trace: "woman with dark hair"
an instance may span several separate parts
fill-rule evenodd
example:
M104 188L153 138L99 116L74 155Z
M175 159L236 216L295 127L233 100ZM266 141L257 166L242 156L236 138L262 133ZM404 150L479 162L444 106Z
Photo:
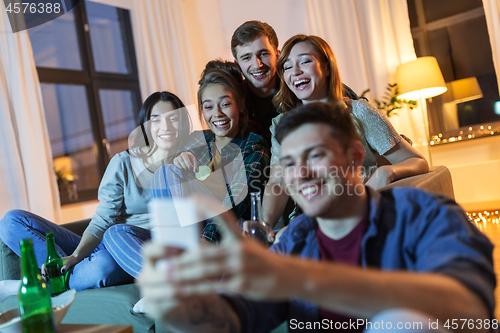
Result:
M0 239L16 253L20 256L19 239L32 238L38 266L42 267L46 254L45 234L53 231L59 254L63 257L64 266L62 270L71 289L81 290L91 288L96 288L133 282L134 278L138 276L142 262L141 247L144 241L150 238L149 217L147 206L150 199L150 184L155 170L162 164L172 162L178 151L184 144L190 130L190 120L184 105L178 97L168 92L156 92L147 98L141 109L140 116L141 125L136 130L134 143L131 148L114 156L109 163L100 184L98 194L99 204L90 223L81 237L66 229L29 212L18 210L9 211L0 221Z
M200 120L203 119L209 129L192 133L183 152L173 160L173 165L163 166L154 175L152 197L179 197L188 196L196 192L215 198L227 209L232 209L238 218L249 219L250 214L249 193L262 191L265 179L264 171L269 164L269 153L261 136L249 131L248 113L245 107L245 87L241 73L236 63L217 61L208 62L199 82L198 103ZM218 242L220 238L215 222L208 221L201 237L211 242Z
M273 124L270 129L272 134L271 163L270 179L266 187L263 203L263 214L266 221L273 227L284 210L288 197L282 186L280 164L279 165L280 146L274 137L275 128L279 121L287 112L300 105L317 101L333 103L338 102L345 103L350 110L365 150L366 156L363 164L366 184L376 189L380 188L395 180L427 172L429 168L428 164L424 157L396 132L387 117L364 99L354 100L346 99L343 95L342 84L335 57L328 43L318 36L296 35L287 40L284 44L277 62L277 73L281 81L280 88L272 102L283 113L273 119Z

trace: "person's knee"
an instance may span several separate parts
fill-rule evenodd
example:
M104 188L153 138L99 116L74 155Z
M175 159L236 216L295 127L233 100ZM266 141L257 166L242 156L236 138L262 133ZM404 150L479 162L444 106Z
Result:
M103 237L103 241L106 247L107 247L112 244L113 244L119 239L123 238L123 235L130 232L131 229L129 225L123 224L118 224L112 226L106 230Z
M109 253L108 251L102 250L93 254L75 266L73 273L70 278L70 287L78 290L107 287L117 285L133 282L133 278L122 269Z
M23 218L28 212L23 210L15 209L16 210L11 210L6 213L0 220L0 238L5 242L9 236L13 236L19 234L15 232L16 228L16 225L23 223Z
M4 225L9 224L13 222L19 221L29 212L22 210L18 209L14 209L7 212L5 214L0 220L0 225Z

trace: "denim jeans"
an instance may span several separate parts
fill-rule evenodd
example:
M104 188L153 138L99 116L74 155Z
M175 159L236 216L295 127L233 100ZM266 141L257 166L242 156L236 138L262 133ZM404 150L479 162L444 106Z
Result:
M32 238L37 264L40 269L46 258L46 249L45 234L53 231L55 238L57 251L63 257L71 255L81 240L80 236L35 214L21 210L13 210L6 213L0 221L0 238L10 249L20 256L19 240L27 238ZM87 258L75 265L69 279L69 287L78 291L86 289L105 287L133 282L133 277L121 268L108 250L106 244L112 244L113 252L117 254L120 241L130 239L122 236L120 232L113 233L119 236L117 241L112 235L104 236L105 241L101 242ZM138 231L134 232L144 238L150 233L146 229L146 232ZM141 259L135 258L131 260L140 263ZM116 230L120 229L116 224ZM137 227L130 228L135 230Z

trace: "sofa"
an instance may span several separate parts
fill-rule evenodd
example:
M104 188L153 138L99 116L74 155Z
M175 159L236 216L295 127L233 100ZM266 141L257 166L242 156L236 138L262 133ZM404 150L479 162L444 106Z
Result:
M139 291L133 283L125 285L97 289L93 289L77 292L76 298L64 319L62 323L87 324L120 324L133 325L135 333L150 332L163 332L155 322L144 314L136 313L131 309L140 298ZM454 198L453 186L450 172L445 166L438 166L431 169L428 173L399 180L386 186L386 188L398 186L411 186L432 192L441 194ZM20 274L19 259L0 239L0 280L19 279ZM78 234L82 234L90 220L84 220L62 225L68 229ZM17 298L13 296L0 303L0 312L13 308L17 306ZM286 332L286 325L282 325L274 332Z
M85 290L77 292L75 300L64 318L62 323L81 324L113 324L132 325L135 333L155 332L155 321L144 314L134 312L133 307L140 298L140 294L138 289L135 284L128 284L118 286L96 289ZM0 280L20 279L20 264L19 257L13 252L0 240ZM70 223L62 225L66 228L76 233L81 235L90 221L90 219ZM0 303L0 312L17 307L17 297L13 296L8 298L2 303Z

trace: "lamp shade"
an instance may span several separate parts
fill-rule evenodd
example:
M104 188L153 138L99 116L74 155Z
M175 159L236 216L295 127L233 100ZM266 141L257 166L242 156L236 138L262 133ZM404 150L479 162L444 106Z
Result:
M425 99L445 93L447 89L445 82L437 61L435 57L421 57L416 60L399 65L397 69L397 82L401 99L418 100L420 97Z
M444 103L450 102L457 103L461 103L481 98L483 97L483 95L479 85L476 77L470 77L446 83L448 90L443 96Z

